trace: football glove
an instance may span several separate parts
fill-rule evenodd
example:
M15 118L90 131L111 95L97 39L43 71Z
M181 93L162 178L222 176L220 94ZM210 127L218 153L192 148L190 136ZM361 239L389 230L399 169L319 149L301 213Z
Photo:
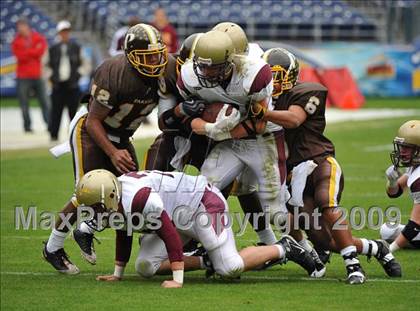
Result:
M389 186L392 187L398 186L397 185L398 178L401 176L401 173L396 169L394 165L392 165L388 167L385 173L386 176L389 182Z
M229 105L225 104L219 112L215 123L206 123L205 125L206 135L216 141L219 141L232 138L230 131L239 123L240 119L240 112L236 108L232 108L232 113L228 116L226 116L226 112L229 106Z
M205 101L200 99L189 99L184 101L179 104L179 109L181 114L187 117L196 117L200 116L203 112L205 108Z
M267 107L264 102L255 102L250 105L249 112L249 116L257 120L262 120L267 110Z

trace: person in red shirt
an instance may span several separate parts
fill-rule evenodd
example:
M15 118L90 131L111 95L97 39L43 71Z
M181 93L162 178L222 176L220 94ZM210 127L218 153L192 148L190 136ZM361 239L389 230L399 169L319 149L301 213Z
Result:
M173 53L177 52L178 48L178 41L176 29L169 23L165 10L162 8L156 8L154 15L154 19L152 25L156 27L161 33L163 41L167 47L169 53Z
M17 60L17 68L16 72L18 97L22 113L24 124L24 128L25 132L32 132L31 123L31 119L29 113L29 96L32 88L35 92L42 110L43 118L48 127L49 115L49 103L46 91L45 82L42 77L42 58L47 48L47 42L44 36L32 30L26 19L19 19L16 24L17 30L17 34L11 45L12 51Z

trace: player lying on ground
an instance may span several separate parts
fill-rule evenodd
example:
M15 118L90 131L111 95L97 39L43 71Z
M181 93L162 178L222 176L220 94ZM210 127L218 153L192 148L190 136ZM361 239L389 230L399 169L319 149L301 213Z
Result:
M395 239L390 246L390 251L394 252L411 244L414 248L420 248L420 120L411 120L403 124L399 129L397 135L394 140L394 152L391 153L391 158L393 165L387 169L386 174L388 180L386 190L389 197L394 198L398 197L403 193L404 189L408 188L413 201L413 207L411 213L409 222L404 226L395 226L389 228L388 224L384 224L382 228L383 232L389 235L389 231L393 232L390 235ZM407 172L402 175L397 168L404 167L408 168Z
M288 172L292 174L290 185L291 198L288 202L289 206L296 206L300 212L305 212L309 215L313 215L313 210L318 209L321 213L319 224L322 230L316 230L312 223L307 233L312 242L324 249L339 252L343 257L347 271L347 283L352 284L359 284L365 282L365 276L356 253L374 256L378 260L389 276L397 277L401 276L401 268L390 252L385 241L376 241L354 238L346 220L340 222L342 211L338 208L344 184L344 177L340 166L334 157L335 151L334 146L330 140L324 136L327 89L318 83L298 82L299 65L297 60L293 54L283 48L274 48L265 52L263 58L270 64L273 75L274 87L273 93L275 110L265 112L265 119L286 127L286 142L288 146L289 154L287 161ZM300 242L303 238L302 233L296 229L292 234ZM334 225L341 225L337 229Z
M226 226L228 220L222 215L228 212L227 202L217 188L210 186L204 176L191 176L177 172L143 171L128 173L117 178L107 170L95 170L86 174L79 182L76 188L76 197L79 204L93 207L99 211L118 211L126 222L126 229L117 230L116 239L116 256L114 275L98 276L98 280L112 281L121 280L124 268L129 260L133 238L128 229L131 224L139 225L141 217L145 222L143 227L137 230L147 230L150 234L145 234L140 241L140 251L135 264L136 271L144 277L150 277L156 274L166 274L172 270L173 280L163 282L162 287L182 287L184 271L207 268L202 257L183 257L182 245L192 239L200 241L207 251L215 273L228 278L235 278L242 273L269 260L292 260L300 265L311 274L316 274L315 265L310 255L290 237L285 236L276 245L245 248L238 253L232 230ZM112 212L108 219L114 218Z

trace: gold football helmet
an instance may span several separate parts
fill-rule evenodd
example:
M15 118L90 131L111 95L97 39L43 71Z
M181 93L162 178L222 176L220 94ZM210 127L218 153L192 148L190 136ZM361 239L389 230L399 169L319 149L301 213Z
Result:
M395 167L407 167L420 165L420 120L411 120L404 123L399 129L396 137L395 137L393 142L394 146L394 150L391 154L391 160Z
M103 169L97 169L88 172L80 179L76 187L75 195L78 204L81 205L93 207L99 206L108 211L116 211L121 198L121 184L115 175L108 171Z
M194 50L193 67L195 73L201 86L208 88L216 87L228 78L232 71L233 65L233 58L235 50L232 42L229 36L222 32L213 30L203 34L198 40Z
M129 63L141 74L148 77L158 77L164 74L166 65L168 61L166 45L163 43L160 32L154 27L150 25L141 23L133 26L128 30L124 40L124 46L123 46L125 54Z
M244 31L241 26L232 22L222 22L213 27L212 31L213 30L224 32L229 35L230 38L235 48L235 53L238 54L247 54L248 50L248 40L246 35Z

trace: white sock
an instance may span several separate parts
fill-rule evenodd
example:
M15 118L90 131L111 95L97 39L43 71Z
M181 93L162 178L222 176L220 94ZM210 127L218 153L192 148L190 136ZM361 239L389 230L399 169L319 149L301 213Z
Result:
M389 248L391 253L392 253L400 249L400 247L395 241L393 242L392 242Z
M279 252L279 259L281 259L285 257L286 253L286 252L283 246L278 244L274 244L273 246L277 247Z
M349 265L358 264L360 263L357 257L346 258L346 257L350 257L350 254L353 253L357 253L357 250L355 246L353 245L351 245L341 250L340 253L343 258L345 262L346 266Z
M376 242L371 240L366 240L368 239L361 238L362 246L363 246L361 254L365 255L370 255L374 256L377 255L378 251L378 246ZM369 245L371 245L371 253L369 254Z
M266 229L256 232L261 242L267 245L272 245L276 243L277 241L276 237L272 229L271 228L267 228L269 229Z
M309 241L305 238L302 239L302 240L297 243L302 246L306 251L311 252L313 249L314 248L310 245Z
M68 232L62 232L55 229L53 229L48 240L47 245L46 247L48 252L54 252L64 247L64 241L66 237L68 234Z
M93 234L94 234L94 230L85 223L87 222L82 222L79 227L79 230L84 233Z

